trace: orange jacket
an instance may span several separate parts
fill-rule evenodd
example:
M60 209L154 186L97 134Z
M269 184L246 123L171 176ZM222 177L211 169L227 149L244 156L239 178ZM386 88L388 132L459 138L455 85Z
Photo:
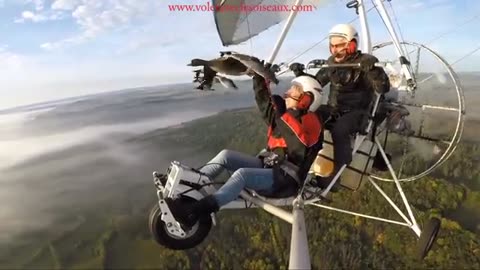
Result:
M268 150L276 152L278 154L284 154L284 158L301 168L299 174L302 178L306 175L318 152L322 148L323 138L323 131L321 117L316 113L305 110L296 110L290 109L286 110L281 108L285 104L276 104L272 98L267 82L261 77L257 75L254 78L254 85L255 99L258 107L268 127L267 138L268 136L267 146Z

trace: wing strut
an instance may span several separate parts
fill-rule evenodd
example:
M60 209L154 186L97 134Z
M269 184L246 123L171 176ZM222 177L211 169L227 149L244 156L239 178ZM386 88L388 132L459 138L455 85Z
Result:
M295 4L294 5L295 8L291 10L288 18L277 41L269 58L267 62L272 64L275 59L286 36L297 14L298 8L302 4L303 0L296 0Z

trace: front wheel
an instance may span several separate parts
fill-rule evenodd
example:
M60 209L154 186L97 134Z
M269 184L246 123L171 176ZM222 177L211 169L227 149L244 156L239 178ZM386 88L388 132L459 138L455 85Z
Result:
M157 243L167 248L175 250L183 250L192 248L198 245L207 237L212 225L212 221L209 215L201 216L196 224L190 229L186 233L185 237L179 237L170 233L165 222L161 220L161 210L157 202L151 209L149 217L149 226L150 232ZM187 203L192 201L193 199L185 197L180 199Z
M421 233L419 241L417 245L417 256L419 259L423 259L428 253L432 247L435 241L441 226L441 222L439 219L435 218L431 218Z

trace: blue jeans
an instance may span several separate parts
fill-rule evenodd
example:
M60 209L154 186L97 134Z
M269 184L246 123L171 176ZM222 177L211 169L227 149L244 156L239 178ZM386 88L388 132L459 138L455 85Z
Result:
M224 169L234 172L222 187L215 192L214 196L220 208L221 207L236 199L244 188L248 188L257 191L262 191L269 193L273 191L273 170L268 168L263 168L262 161L258 158L239 152L231 150L222 150L200 170L202 172L209 176L212 180L221 174Z

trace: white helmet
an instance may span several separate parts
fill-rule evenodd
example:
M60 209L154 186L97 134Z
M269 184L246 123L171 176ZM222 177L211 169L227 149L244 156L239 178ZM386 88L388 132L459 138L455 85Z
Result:
M348 24L338 24L331 28L331 29L329 33L329 37L338 36L343 37L347 39L347 41L352 41L350 40L355 39L358 43L358 37L359 39L358 33L354 27L352 25Z
M310 92L313 96L313 100L309 108L309 111L315 111L318 109L322 102L323 93L322 92L322 87L318 81L310 76L303 75L295 78L291 81L292 84L296 84L302 87L303 91L306 92Z

